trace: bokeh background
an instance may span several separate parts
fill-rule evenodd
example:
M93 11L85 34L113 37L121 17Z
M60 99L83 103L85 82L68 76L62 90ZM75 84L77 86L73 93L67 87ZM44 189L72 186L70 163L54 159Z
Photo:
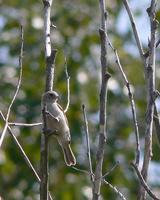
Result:
M67 60L68 71L71 78L70 83L71 96L69 109L67 115L69 121L72 137L72 146L77 158L77 167L81 169L88 170L88 161L86 151L86 143L85 139L83 118L81 106L85 104L87 112L89 127L93 168L95 167L97 143L98 139L100 74L100 43L98 31L100 22L100 16L98 0L78 0L74 1L70 0L53 0L52 15L51 20L57 28L52 30L51 36L53 45L58 51L56 60L54 88L61 96L60 104L65 108L67 101L67 89L65 71L65 56ZM18 78L19 70L18 60L20 49L20 23L24 23L24 43L23 76L20 90L11 112L10 119L11 122L19 122L32 123L41 121L41 96L44 90L45 82L45 67L43 33L43 6L42 1L30 0L5 0L7 1L0 0L0 109L5 113L14 93ZM138 183L136 176L130 166L130 162L134 160L135 142L135 138L130 105L126 88L121 75L115 63L115 58L113 52L108 48L108 57L109 71L113 77L109 80L108 89L107 120L107 126L108 130L103 169L104 174L119 160L120 164L106 179L120 190L124 194L127 199L135 200L137 195ZM141 143L141 152L143 155L145 123L146 101L146 92L143 68L131 29L130 23L122 2L118 0L106 1L108 12L108 31L111 41L118 50L122 65L131 84L136 104ZM7 134L0 152L0 195L6 200L24 200L39 199L39 185L21 156L9 134ZM85 174L65 166L61 150L56 141L52 138L50 141L50 153L49 157L50 175L50 190L55 199L68 200L80 200L91 199L91 185L90 178ZM41 127L23 128L13 127L13 131L23 147L37 171L39 172L40 152L40 141ZM130 0L131 6L133 11L142 43L145 49L147 49L150 28L149 27L149 20L146 11L150 2L149 0L137 1L139 0ZM149 173L149 183L155 193L160 194L160 181L158 177L160 176L159 147L154 129L153 136L153 159L150 166ZM102 185L102 198L112 200L119 199L117 196L109 187ZM160 89L160 53L158 47L157 51L156 68L156 88ZM160 22L160 2L157 3L157 18ZM1 119L0 126L1 132L5 124ZM160 111L160 101L157 99L157 104ZM157 39L160 36L158 27L157 34Z

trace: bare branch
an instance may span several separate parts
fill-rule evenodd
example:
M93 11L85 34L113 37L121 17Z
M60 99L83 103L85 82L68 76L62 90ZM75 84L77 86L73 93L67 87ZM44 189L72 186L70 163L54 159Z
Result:
M0 148L2 144L7 130L9 117L10 116L11 108L16 98L19 91L20 85L21 85L22 73L23 69L22 65L23 53L23 29L22 24L20 28L21 46L20 51L19 62L20 72L18 81L15 93L8 108L7 115L6 114L6 119L5 126L2 132L0 139Z
M89 172L86 170L81 169L76 167L71 166L71 168L75 170L86 174L90 176L91 176L90 172ZM93 174L92 173L92 175L93 175Z
M46 86L45 91L51 91L53 87L54 73L54 63L57 50L51 48L50 30L51 23L50 19L50 15L51 11L52 0L43 0L44 8L44 31L45 45L45 49L46 67Z
M151 33L150 37L151 37L149 48L149 53L147 69L147 74L146 78L147 82L147 102L146 121L145 141L144 158L142 169L142 172L141 172L144 179L147 183L148 171L149 165L152 155L152 134L153 126L154 106L154 101L155 81L155 62L156 42L156 36L155 38L156 33L157 23L155 18L156 0L151 0L151 4L149 8L147 10L150 20ZM140 200L145 200L146 198L146 192L142 186L140 188L139 197L140 195Z
M114 186L104 179L103 178L103 182L111 188L120 198L120 199L125 200L126 200L126 199L122 193Z
M89 136L88 123L85 109L85 105L83 104L82 106L84 119L85 125L85 131L87 146L87 153L89 165L90 173L91 176L90 177L93 184L94 177L93 179L93 171L91 158L90 149L90 143Z
M39 183L40 181L40 180L39 176L31 163L25 152L15 136L12 132L12 131L9 125L7 125L7 128L9 133L12 137L21 154L24 159L26 162L26 163L32 171L34 175L38 181ZM2 112L0 111L1 118L2 118L5 123L6 121L6 120Z
M107 173L101 177L97 178L103 181L103 183L104 183L110 187L122 200L126 200L126 199L122 193L114 186L112 185L107 181L106 181L104 177L107 176ZM95 175L93 174L89 174L91 173L85 170L74 167L72 167L73 169L79 172L84 173L90 176L92 175L94 179ZM112 171L114 170L118 163L118 161L115 166L108 172L108 174Z
M12 138L14 141L17 147L18 148L21 155L24 159L27 165L31 170L33 174L39 183L41 182L40 178L38 174L30 161L28 157L23 149L23 148L16 137L15 136L12 131L9 125L7 127L9 133L12 137ZM6 120L2 112L3 111L0 111L0 115L4 122L6 121ZM49 191L49 199L52 200L52 198Z
M56 53L57 51L53 49L52 51L51 47L50 30L51 26L50 17L51 10L52 0L43 0L44 8L44 30L45 48L46 68L46 81L45 92L50 91L53 89L54 71L54 65ZM43 127L43 131L41 134L41 150L40 169L40 175L41 179L40 190L40 200L48 200L48 154L48 137L47 133L46 114L46 106L42 100L42 109Z
M136 113L136 109L134 100L130 85L130 84L124 71L122 66L120 62L119 56L117 51L113 46L107 34L106 32L106 34L107 40L109 45L114 52L115 54L116 60L116 64L117 64L119 68L123 78L126 86L128 90L128 98L129 96L132 112L132 114L134 126L136 139L136 156L135 161L137 165L139 164L140 156L140 149L139 132L138 123Z
M107 172L101 177L104 178L110 174L112 172L113 172L116 167L119 166L119 162L115 162L117 163Z
M144 55L144 53L141 43L138 33L135 21L129 5L128 0L123 0L123 3L127 11L131 24L132 28L135 38L139 52L140 55L144 65L145 66L146 61Z
M42 122L32 123L31 124L25 123L9 122L8 121L8 125L11 126L21 126L24 127L22 126L27 127L39 126L43 124Z
M154 195L153 193L145 181L137 166L133 163L131 163L131 165L134 169L135 170L139 180L141 184L150 197L154 199L155 200L160 200L160 198L156 197L155 193Z
M64 111L64 113L66 113L69 107L70 103L70 76L68 74L67 65L67 61L65 57L65 64L66 68L65 73L66 71L67 85L67 103L66 107Z
M106 27L107 13L105 9L105 0L100 0L99 2L101 14L101 26L99 30L101 45L101 80L100 99L100 117L99 115L100 121L100 125L99 140L97 154L97 160L95 172L95 177L93 187L93 200L99 200L100 194L101 182L102 180L98 178L101 177L102 177L102 168L104 156L104 151L106 140L106 115L107 95L107 84L109 79L111 75L108 72L107 59L106 57L107 53L106 34L107 29Z

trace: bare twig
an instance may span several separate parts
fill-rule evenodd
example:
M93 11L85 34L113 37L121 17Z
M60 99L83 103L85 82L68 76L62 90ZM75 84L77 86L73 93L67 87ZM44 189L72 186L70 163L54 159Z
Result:
M91 173L86 170L81 169L76 167L71 166L71 168L75 170L86 174L90 176L94 174L89 174Z
M67 81L67 103L66 107L64 111L66 113L69 107L70 103L70 76L68 74L67 65L67 61L65 57L65 65L66 69L65 69Z
M131 163L131 165L134 169L135 170L139 180L141 184L150 197L154 199L155 200L160 200L160 198L156 197L156 196L151 190L145 181L137 166L133 163Z
M7 127L9 133L12 137L12 138L14 141L16 145L19 150L20 153L24 159L27 165L32 171L33 174L36 178L39 183L41 182L40 178L38 174L30 161L28 157L23 149L23 148L16 137L15 136L12 131L9 125ZM0 111L0 115L1 117L4 121L5 122L6 120L2 112L3 111ZM50 192L48 193L49 195L49 199L52 200L52 198Z
M8 125L11 126L18 126L22 127L20 126L24 127L28 127L39 126L43 124L42 122L32 123L31 124L25 123L9 122L8 121Z
M144 53L141 43L138 33L135 21L129 5L128 0L123 0L124 5L127 11L131 24L132 28L135 38L139 52L140 55L144 65L145 67L146 63L145 65L146 61L144 55Z
M106 34L107 29L106 27L107 13L105 9L105 2L104 0L100 0L99 2L100 6L101 16L101 26L99 30L100 37L101 43L101 81L100 100L100 117L99 115L100 121L100 125L99 140L97 154L97 160L95 172L95 177L93 187L93 200L99 200L100 194L101 182L102 180L98 178L101 177L102 177L102 168L104 156L104 151L106 140L106 118L107 90L107 84L110 77L110 75L108 72L107 59L106 57L107 53Z
M115 162L117 163L107 172L101 177L104 178L110 174L112 172L113 172L116 167L119 166L119 162Z
M22 73L23 69L22 65L23 53L23 29L22 24L20 28L21 46L20 51L19 62L20 72L18 81L15 93L8 108L8 111L7 112L5 125L0 138L0 148L2 144L7 130L9 117L10 116L11 108L16 98L19 91L20 85L21 85Z
M88 126L88 122L85 109L85 105L83 104L82 106L84 119L85 125L85 131L87 146L87 153L89 165L90 172L91 178L92 183L93 183L93 179L94 181L93 176L92 162L91 159L90 146L89 133Z
M152 134L153 126L154 106L154 101L155 81L155 57L156 41L155 37L157 25L156 23L157 23L155 18L156 0L152 0L151 3L150 7L147 10L148 14L150 18L151 34L151 38L149 48L149 53L147 70L147 74L146 78L147 82L147 103L146 122L145 140L144 159L142 169L142 175L145 181L147 182L148 172L149 165L152 155ZM139 199L141 200L145 200L146 198L146 192L142 186L141 186L139 194Z
M119 68L123 78L126 86L128 90L128 98L129 96L132 112L132 114L134 126L136 139L136 154L135 161L137 165L139 164L140 154L140 149L139 132L138 123L136 113L136 109L134 100L130 85L130 84L125 73L121 64L117 50L114 48L107 34L106 32L106 34L107 40L109 45L114 52L116 59L116 64L117 64Z
M104 179L104 176L101 177L97 179L99 179L103 181L103 183L104 183L110 187L122 200L126 200L126 199L122 193L114 186L109 183L109 182ZM73 169L79 172L87 174L89 176L93 175L92 176L94 177L94 174L89 174L91 173L85 170L80 169L75 167L72 167Z
M9 125L7 127L9 133L12 137L21 154L24 159L29 167L32 171L34 175L38 181L39 183L40 181L40 180L39 176L31 163L29 159L24 151L22 147L15 136L12 132L12 131ZM6 121L6 120L2 112L0 111L1 118L2 118L5 123Z
M143 48L141 44L140 40L136 26L134 18L129 5L128 0L123 0L123 2L127 11L127 12L129 16L132 27L132 28L136 42L137 42L137 44L141 58L142 62L143 62L145 75L147 74L147 59L149 55L150 49L144 54ZM158 47L160 43L160 39L158 39L156 43L156 48ZM160 127L160 121L156 121L155 123L157 124L155 125ZM156 25L156 21L155 19L155 23ZM147 79L146 75L145 78ZM156 108L156 105L155 106Z
M120 199L125 200L126 200L126 199L122 193L114 186L104 179L103 178L103 182L113 190L120 198Z

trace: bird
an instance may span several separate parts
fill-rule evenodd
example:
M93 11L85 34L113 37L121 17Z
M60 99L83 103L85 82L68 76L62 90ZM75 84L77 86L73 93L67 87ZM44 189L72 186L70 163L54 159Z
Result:
M71 139L70 130L67 118L63 109L58 103L59 96L57 92L55 91L48 91L44 93L42 99L43 104L46 106L46 120L47 130L54 135L62 149L64 157L65 162L67 166L72 166L76 165L76 159L73 153L70 145L71 143Z

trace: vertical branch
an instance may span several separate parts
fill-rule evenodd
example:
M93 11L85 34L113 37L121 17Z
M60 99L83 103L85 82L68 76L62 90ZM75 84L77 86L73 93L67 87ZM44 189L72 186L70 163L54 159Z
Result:
M101 80L100 99L100 117L99 115L100 120L100 124L99 141L97 155L97 160L95 172L95 177L93 187L93 200L98 200L100 196L100 191L102 179L99 177L102 177L102 168L104 155L104 151L106 140L106 113L107 87L107 83L110 77L110 75L107 71L107 60L106 56L107 52L106 38L106 34L105 34L107 30L106 27L107 13L105 9L105 0L99 0L99 2L101 13L101 26L99 30L100 37L101 43Z
M50 29L51 26L50 17L51 10L52 0L43 0L44 8L44 31L45 49L46 69L46 84L45 91L49 91L52 90L53 86L54 74L54 62L56 54L56 50L52 50L51 48ZM40 170L40 175L41 179L40 188L40 200L48 200L48 138L47 133L46 114L45 116L46 110L46 106L43 101L42 104L42 109L43 127L43 131L41 135L41 151Z
M147 182L148 171L149 165L152 155L152 134L153 126L154 106L154 101L155 81L155 54L156 44L155 35L157 26L157 22L155 18L156 0L152 0L151 3L150 7L147 10L150 19L151 35L151 40L149 46L149 54L148 61L146 78L147 82L147 103L146 122L145 141L144 159L142 168L142 172L141 172L144 179ZM139 199L141 200L145 200L146 198L146 193L145 189L141 186L139 195Z

